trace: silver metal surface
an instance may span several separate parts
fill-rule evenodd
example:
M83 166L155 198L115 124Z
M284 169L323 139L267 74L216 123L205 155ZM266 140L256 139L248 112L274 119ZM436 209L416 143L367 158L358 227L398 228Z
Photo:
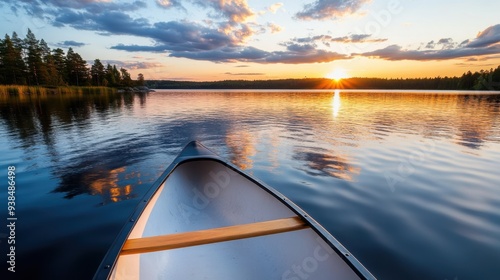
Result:
M311 279L360 279L348 264L311 228L297 231L239 240L138 255L120 256L112 274L115 279L208 279L227 280L244 279L288 279L292 280ZM258 186L252 181L214 160L197 160L183 163L175 169L160 188L138 221L131 235L133 238L168 234L272 220L296 216L296 214L274 196Z

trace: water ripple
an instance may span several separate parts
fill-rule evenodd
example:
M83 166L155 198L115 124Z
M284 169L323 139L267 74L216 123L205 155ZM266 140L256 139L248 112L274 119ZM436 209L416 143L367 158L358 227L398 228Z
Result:
M497 279L500 272L500 175L497 170L500 159L500 95L482 95L427 92L415 93L408 92L280 91L158 91L148 95L129 94L45 97L19 100L12 97L0 99L0 169L14 164L19 173L20 196L24 202L20 212L25 222L18 227L21 262L26 268L19 276L28 279L51 279L55 277L88 279L142 195L187 142L196 138L242 169L276 188L302 207L348 248L379 279L445 279L453 275L463 279ZM5 193L0 193L0 200L6 200Z

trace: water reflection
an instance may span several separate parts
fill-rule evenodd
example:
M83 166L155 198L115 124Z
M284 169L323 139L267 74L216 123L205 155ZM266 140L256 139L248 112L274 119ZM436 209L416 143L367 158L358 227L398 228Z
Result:
M25 146L31 146L38 143L37 136L42 135L45 142L50 147L54 142L54 127L68 129L75 125L81 128L87 127L94 111L99 112L103 118L121 110L123 102L127 104L133 103L133 97L124 101L124 95L114 94L96 94L74 95L66 94L68 95L30 96L0 96L0 118L5 121L7 127L11 134L18 135L18 139L24 142Z
M124 186L118 182L123 182L124 178L119 179L119 175L125 173L126 169L125 167L121 167L108 171L107 174L102 174L102 178L92 178L95 177L101 177L94 174L90 175L84 179L85 182L89 182L90 187L89 187L91 195L99 195L103 197L103 204L109 201L116 202L135 197L135 195L131 195L132 193L132 187L130 183Z
M479 102L468 97L464 98L463 102L456 105L464 112L457 122L456 143L465 147L476 150L480 149L483 144L484 146L485 139L488 139L491 134L496 122L498 121L498 118L494 118L491 114L486 113L484 107L492 102L498 104L498 99L493 98L493 96L484 96L476 98L480 101ZM498 112L498 107L496 107L496 112Z
M500 158L500 95L478 95L445 93L375 92L340 91L297 92L269 91L242 92L230 91L160 91L147 95L87 95L0 97L0 152L4 165L14 163L22 179L23 200L27 201L20 211L31 221L20 225L18 234L24 234L25 257L26 271L60 271L59 267L67 267L67 273L59 277L71 279L78 270L82 280L90 278L96 269L81 263L96 262L96 253L104 254L115 237L141 195L188 141L198 139L247 172L258 172L261 179L282 191L312 214L368 266L383 279L439 279L435 270L457 271L466 279L475 277L461 263L459 256L467 255L479 260L486 253L491 261L499 258L500 204L498 165ZM84 240L88 243L72 242L72 252L83 252L72 259L65 254L50 254L54 258L38 258L49 250L66 253L68 243L60 240ZM415 156L415 151L423 155L412 173L400 174L400 169ZM402 178L392 192L384 175L386 171ZM494 271L497 263L475 262L476 271ZM41 232L30 231L34 222L54 225ZM430 141L437 147L430 152L421 149ZM405 263L394 272L394 260ZM30 247L45 246L33 253ZM92 237L100 235L100 245ZM53 241L43 238L57 236Z
M74 176L70 179L66 179L66 182L55 189L54 192L60 192L65 193L65 198L71 199L73 197L84 193L92 195L99 195L102 199L102 205L112 202L117 202L138 196L132 192L133 190L132 184L136 187L141 185L140 176L137 172L126 172L126 167L120 167L110 170L105 170L100 168L96 170L92 170L88 172Z
M352 181L354 176L360 173L361 169L350 164L347 158L342 156L330 154L328 151L303 151L299 148L294 155L292 159L305 163L308 168L302 170L308 174L314 176L329 176L348 181Z
M230 151L230 158L231 162L243 170L250 169L253 167L253 161L252 157L256 155L256 143L254 137L250 132L246 131L238 131L230 130L225 139L226 144Z
M341 107L340 90L335 90L332 102L332 107L333 117L336 118L337 118L339 111Z
M145 181L143 181L141 170L136 166L155 151L150 148L152 143L147 139L136 140L132 139L128 139L128 143L116 145L116 143L104 144L103 150L91 148L76 152L75 159L68 161L64 161L54 165L53 170L54 175L60 178L60 183L53 192L60 193L65 193L64 197L69 199L82 194L97 195L101 197L101 204L107 204L111 202L117 202L137 197L135 190L145 183L150 183L156 179L152 176ZM145 170L150 173L157 175L150 167Z
M20 147L25 151L23 159L28 162L35 158L43 146L48 152L42 156L42 160L35 161L29 168L35 170L47 165L51 166L52 173L61 181L58 187L52 192L63 192L68 199L81 194L102 195L102 204L128 199L134 197L131 184L124 184L125 172L125 166L116 167L118 163L132 163L141 159L140 155L129 150L135 145L133 139L128 139L129 143L125 145L117 145L111 141L98 137L102 133L92 127L95 123L96 117L105 122L109 122L113 115L123 114L124 110L132 110L135 98L133 94L76 94L35 96L0 96L0 118L5 125L5 136L12 140L13 147ZM135 185L141 185L140 181L131 179ZM99 149L99 145L103 145L104 151ZM142 96L143 102L146 98Z
M279 132L277 131L270 131L269 138L269 142L270 142L266 147L268 148L266 154L270 164L271 164L270 169L271 172L275 169L279 167L279 159L280 151L279 149L281 140L280 142Z
M330 153L331 148L356 147L364 141L383 141L395 134L422 135L426 137L451 139L462 147L478 151L487 141L499 141L499 95L475 95L403 93L387 92L344 92L337 90L321 92L181 92L158 93L150 96L143 94L68 95L39 97L33 96L0 96L0 119L10 138L20 142L20 146L28 158L40 144L45 147L50 161L55 163L53 171L62 181L56 191L67 192L67 198L83 193L102 194L105 202L129 198L131 191L127 184L116 186L118 175L125 167L149 156L159 149L170 149L180 146L193 139L205 139L227 147L230 160L241 169L252 169L258 151L265 151L261 161L269 163L276 169L282 156L283 145L294 147L291 158L302 164L300 169L311 174L351 180L359 171L346 152L342 155ZM91 168L98 161L103 171L96 171ZM148 120L149 132L139 132L146 127L143 120ZM301 149L305 146L320 147L314 150ZM135 115L136 121L131 122L127 115ZM152 116L157 116L157 121L150 122ZM146 103L151 97L155 102Z

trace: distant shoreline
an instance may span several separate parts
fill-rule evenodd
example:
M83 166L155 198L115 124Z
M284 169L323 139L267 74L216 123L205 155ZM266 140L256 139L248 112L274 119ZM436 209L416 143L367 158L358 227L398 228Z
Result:
M405 79L363 78L347 78L339 80L324 78L286 79L266 80L234 80L212 81L204 81L200 82L192 81L160 80L146 80L145 85L150 88L161 89L291 89L358 89L362 90L366 89L395 90L500 90L500 76L495 75L500 72L500 65L496 71L489 73L491 78L485 78L485 73L465 73L460 77L409 78Z

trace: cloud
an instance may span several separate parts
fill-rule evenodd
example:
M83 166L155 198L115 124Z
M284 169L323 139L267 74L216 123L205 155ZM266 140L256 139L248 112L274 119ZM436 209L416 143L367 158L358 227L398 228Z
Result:
M85 45L86 45L86 43L78 42L70 40L68 40L66 41L60 42L56 44L57 46L62 47L81 47Z
M272 34L281 32L283 29L282 27L276 24L272 23L268 23L267 25L270 30Z
M493 63L485 64L481 64L473 63L475 64L469 63L455 63L456 66L461 67L466 67L470 69L472 67L485 67L485 68L493 66L497 66L497 64Z
M221 12L229 19L221 26L213 28L201 24L188 21L151 22L144 18L134 18L127 13L119 11L105 11L98 13L91 13L84 10L77 10L66 8L60 8L60 12L51 19L55 26L68 26L80 30L95 31L102 35L130 35L149 39L153 41L153 45L128 45L118 44L111 47L112 49L130 51L161 52L169 52L171 56L184 57L196 59L206 59L212 61L225 61L253 59L259 54L252 49L242 47L243 42L255 33L250 24L242 23L246 18L252 14L247 8L246 1L235 0L231 1L212 1L203 3L215 6L221 5Z
M438 47L441 47L441 49L452 49L456 47L457 45L458 44L454 42L452 38L442 38L436 42L433 40L427 43L425 47L427 49L434 49Z
M270 6L269 6L267 10L274 14L282 7L283 7L284 4L281 2L273 4Z
M475 57L470 57L464 60L469 62L484 61L489 61L495 59L499 59L500 57L500 55L490 55L492 56Z
M348 59L352 58L346 55L324 50L318 49L313 45L307 44L303 45L297 44L289 44L287 47L287 51L276 51L272 52L265 58L265 62L261 63L280 63L291 64L314 63L321 63L334 61L337 60Z
M452 38L442 38L444 39L440 39L437 43L437 45L441 45L443 49L452 49L456 47L456 43L454 42Z
M57 14L60 9L76 9L93 13L99 13L103 11L118 11L127 12L136 11L147 7L146 2L137 0L132 2L116 2L104 0L69 0L65 1L61 0L24 0L18 1L0 0L0 2L4 2L11 6L11 10L17 10L18 7L23 9L30 15L35 17L47 19L51 15Z
M396 45L392 45L385 48L370 52L359 54L362 56L394 61L403 60L415 60L420 61L439 60L443 60L476 56L495 54L500 53L500 44L494 45L482 48L458 48L452 49L430 50L426 50L422 51L418 50L405 50L400 46Z
M203 60L215 62L219 62L258 61L263 59L267 56L266 52L256 48L252 47L224 47L220 48L211 50L194 52L186 51L174 51L170 53L169 57L176 57L187 58L197 60Z
M225 48L208 51L198 52L173 52L169 55L172 57L181 57L198 60L204 60L216 62L251 62L263 64L275 63L292 64L315 63L332 62L330 61L345 59L350 59L351 57L341 54L324 50L320 50L311 45L306 45L290 44L285 51L274 51L270 52L261 50L253 47L241 47Z
M106 11L96 14L85 12L69 10L65 10L53 19L54 26L69 26L81 30L88 30L101 32L101 35L109 35L113 34L118 35L133 35L142 36L151 32L151 28L152 28L147 19L141 18L132 18L126 13L115 11Z
M292 40L301 43L308 43L315 42L319 41L329 46L329 44L333 42L342 43L374 43L387 41L387 39L371 38L370 39L371 35L367 34L351 34L351 35L339 37L335 37L328 35L320 35L309 37L297 38Z
M98 6L111 8L114 10L121 6L119 9L122 10L127 10L131 8L129 7L135 6L139 6L143 8L147 5L141 1L137 1L130 3L121 3L119 4L112 1L92 0L65 0L67 1L59 0L46 0L42 2L47 5L52 5L52 6L68 8L80 9L84 8L85 10L94 5ZM35 0L33 1L24 1L24 2L41 4L42 1Z
M183 8L183 7L180 2L181 1L175 0L156 0L156 3L158 7L166 9L173 8L171 7Z
M208 24L211 25L215 23L218 25L220 31L226 34L230 34L235 37L240 37L242 41L255 34L252 28L246 24L255 14L253 10L249 7L247 0L186 0L201 7L211 9L211 12L207 14L212 20L205 19L203 21ZM173 7L177 7L186 10L182 5L179 0L156 0L157 5L166 9ZM219 20L219 22L212 21L214 20Z
M263 59L268 55L265 51L252 47L225 47L208 51L196 52L173 52L169 55L172 57L181 57L193 59L198 60L204 60L216 62L227 62L250 61L259 61Z
M163 22L159 23L155 23L153 28L141 27L143 36L147 36L155 41L155 45L128 45L118 44L111 47L113 49L134 52L167 52L170 57L188 58L189 59L210 61L218 63L223 62L251 62L264 64L271 63L279 63L292 64L329 62L340 59L350 59L349 56L316 48L314 44L301 44L296 42L292 42L281 44L287 49L284 51L266 51L243 45L237 40L233 36L221 33L216 30L200 26L196 23L184 22ZM238 37L241 41L246 35L243 29L242 35ZM131 29L129 34L134 34L135 29ZM120 21L118 17L114 19Z
M225 72L227 73L223 73L227 75L240 76L254 76L265 75L265 73L239 73Z
M229 21L231 25L238 23L246 22L249 18L253 17L255 14L249 6L246 0L190 0L203 7L211 7L217 14L216 18L222 16Z
M111 49L133 52L162 52L171 57L178 57L216 62L251 62L264 64L269 63L284 63L289 64L329 62L339 59L351 59L345 55L316 48L313 44L300 44L296 42L283 45L286 50L276 51L267 51L245 45L246 40L257 33L253 27L263 27L250 21L254 13L249 7L246 0L187 0L203 7L210 8L219 18L213 17L214 22L210 24L186 20L180 21L166 21L152 22L148 19L136 16L129 10L142 7L144 2L137 1L119 8L115 2L102 2L94 0L73 1L58 3L62 0L49 0L46 6L38 0L34 0L44 12L53 25L71 27L75 29L93 31L103 35L125 35L138 37L142 41L150 41L151 43L128 45L117 43ZM90 5L107 5L110 9L102 9L98 12L91 12ZM275 25L269 25L272 31L278 31L279 27ZM166 5L175 1L163 1L156 3ZM122 67L141 67L150 65L124 66Z
M110 60L102 60L101 62L105 65L109 64L111 65L115 65L119 68L124 68L129 70L148 69L153 68L162 67L165 65L158 63L151 62L133 61L132 61ZM92 65L94 62L92 59L92 61L88 61L87 60L88 64Z
M76 29L98 31L104 34L132 35L151 39L157 43L153 46L141 46L133 45L131 46L117 45L112 48L116 49L134 51L147 51L158 52L170 50L171 51L187 51L210 50L226 46L233 46L239 44L241 40L245 38L247 30L243 29L241 33L233 34L225 34L216 29L212 29L193 22L183 21L157 22L153 24L149 23L147 19L141 18L133 19L128 14L117 12L108 12L94 15L86 13L80 13L68 11L55 19L56 23L63 26L70 26Z
M239 39L240 42L244 42L256 33L247 22L256 15L248 5L247 0L189 0L196 4L205 8L211 8L215 14L208 14L213 19L224 19L218 23L219 31L225 34Z
M331 42L350 43L375 43L387 41L387 39L383 38L373 38L375 39L369 38L372 36L368 34L353 34L348 36L329 38L325 38L327 39Z
M462 43L461 42L459 46L461 47L467 45L470 41L468 38L466 41L465 39Z
M133 17L128 13L146 7L146 3L142 1L137 1L126 3L98 0L72 0L68 1L56 0L48 0L44 2L37 0L20 0L11 4L22 7L29 13L45 19L57 27L69 26L79 30L87 30L96 31L102 34L132 35L150 38L161 41L174 41L175 39L170 40L166 37L173 35L176 39L186 39L187 43L197 44L201 41L215 41L226 40L225 44L229 45L243 41L255 33L249 25L243 24L254 14L245 0L188 0L201 6L213 8L218 17L222 16L224 20L220 24L218 29L214 29L187 21L150 23L148 19L137 17ZM180 0L158 0L157 4L163 7L180 4ZM186 31L184 37L179 34ZM200 41L193 37L201 37ZM5 0L0 1L7 3L11 3ZM179 32L174 31L179 28Z
M488 46L500 42L500 24L496 24L498 25L491 26L486 29L478 34L476 38L467 44L467 47L472 48L479 48Z
M105 0L49 0L45 1L39 0L26 0L14 1L0 0L0 3L4 2L13 7L18 7L25 10L29 14L47 21L58 27L69 26L79 30L86 30L95 31L102 35L131 35L149 38L161 41L172 34L157 35L162 33L161 29L165 22L149 23L148 19L137 17L135 11L147 7L146 1L140 0L128 2ZM254 15L246 0L185 0L212 10L211 18L219 20L213 24L197 25L202 32L194 32L198 35L207 34L202 40L209 36L219 36L215 40L227 40L232 41L225 45L241 44L256 33L248 22ZM156 5L164 8L175 7L183 8L180 0L155 0ZM184 32L192 24L187 21L178 21L179 25ZM188 39L188 43L196 44L199 42L192 42ZM169 29L167 33L174 31ZM188 33L184 38L189 37Z
M131 52L164 52L168 50L168 47L164 45L149 46L139 45L133 44L135 45L131 45L117 44L119 45L112 46L111 49L126 51Z
M295 14L295 18L303 20L320 20L335 19L339 18L356 13L362 6L371 0L316 0L315 2L304 5L303 10Z
M450 38L442 38L444 39L440 39L438 42L438 44L448 44L453 43L453 40Z
M410 50L404 49L400 46L396 45L391 45L382 49L355 55L394 61L399 60L415 60L420 61L439 60L443 60L487 55L500 54L500 24L498 25L491 26L479 33L475 39L471 40L466 40L459 44L455 43L451 38L445 38L441 39L436 43L432 41L426 44L426 50ZM434 49L441 44L442 49Z
M124 62L122 67L133 70L144 69L148 69L152 68L163 67L163 64L150 62Z
M433 40L427 43L425 48L430 49L434 49L436 45L437 44L433 41L435 40Z

